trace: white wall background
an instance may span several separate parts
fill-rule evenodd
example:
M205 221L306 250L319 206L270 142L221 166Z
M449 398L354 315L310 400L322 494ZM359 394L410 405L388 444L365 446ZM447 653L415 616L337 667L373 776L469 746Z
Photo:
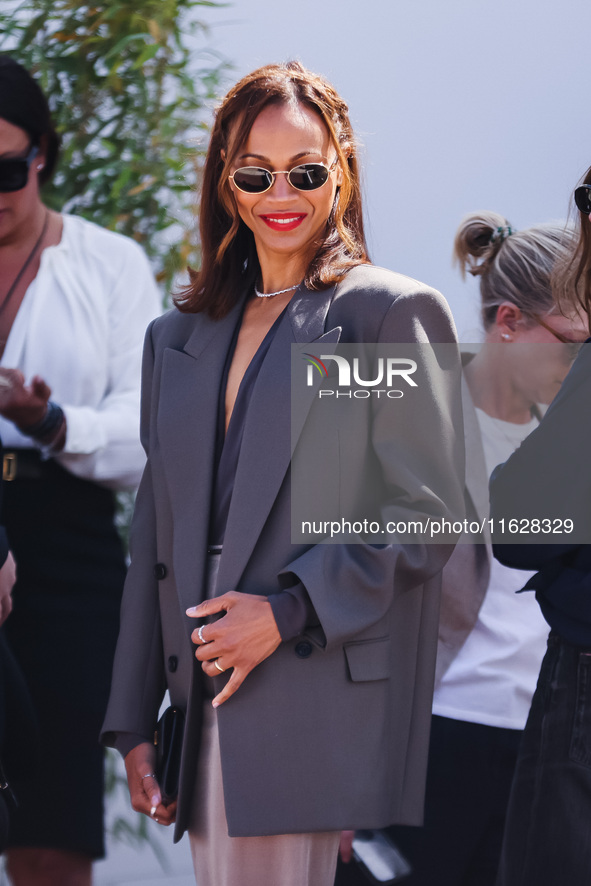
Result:
M591 113L588 87L591 54L587 49L591 27L590 0L361 0L298 0L298 4L267 0L238 0L224 9L205 10L214 47L236 64L225 85L261 64L295 58L328 77L349 103L353 124L364 147L366 204L371 255L375 263L409 274L439 288L450 301L462 339L466 341L478 337L477 291L475 280L464 284L451 265L451 248L456 227L464 213L482 208L498 210L520 229L541 221L566 217L572 188L591 162Z

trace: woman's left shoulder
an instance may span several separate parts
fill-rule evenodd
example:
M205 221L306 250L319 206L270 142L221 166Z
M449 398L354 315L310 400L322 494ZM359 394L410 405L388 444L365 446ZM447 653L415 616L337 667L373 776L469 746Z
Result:
M380 299L386 304L390 305L393 301L417 297L424 301L432 300L433 302L447 307L447 303L442 294L430 286L408 276L371 264L360 264L350 269L337 286L336 297L343 297L352 293L358 298L367 298Z
M411 277L370 264L363 264L351 268L336 288L333 304L334 312L347 314L365 328L364 340L369 340L367 327L368 323L379 330L383 324L395 324L401 332L404 327L415 328L419 325L430 329L430 340L446 341L455 339L455 329L449 307L443 295L435 289Z

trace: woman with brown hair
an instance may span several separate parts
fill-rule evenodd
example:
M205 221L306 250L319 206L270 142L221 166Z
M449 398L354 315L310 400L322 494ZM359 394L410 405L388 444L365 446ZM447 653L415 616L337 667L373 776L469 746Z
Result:
M591 316L591 223L591 166L585 174L581 182L574 191L574 201L577 211L576 217L577 239L575 248L568 261L564 261L557 266L553 281L556 297L560 303L569 306L573 304L578 304L588 317Z
M325 410L316 387L306 388L306 359L332 353L337 343L447 342L453 353L446 362L426 356L419 369L421 381L403 401L367 396L342 411L344 424L326 422L322 445L308 465L310 474L342 493L344 517L360 511L370 492L380 491L383 518L418 513L444 516L461 504L461 454L456 451L455 334L442 296L416 281L370 266L364 241L357 154L346 105L328 82L295 63L263 67L244 78L228 93L217 113L204 172L201 220L202 268L174 310L149 328L145 346L142 435L148 458L132 528L132 560L122 611L122 624L103 739L124 753L133 806L164 824L176 821L176 839L188 828L198 886L324 886L332 883L340 829L420 817L440 573L450 546L406 545L386 537L345 536L350 543L321 544L324 536L292 540L290 463L303 444L297 409L290 414L290 378L309 391L307 420ZM186 712L178 802L163 802L150 741L166 686L173 704Z

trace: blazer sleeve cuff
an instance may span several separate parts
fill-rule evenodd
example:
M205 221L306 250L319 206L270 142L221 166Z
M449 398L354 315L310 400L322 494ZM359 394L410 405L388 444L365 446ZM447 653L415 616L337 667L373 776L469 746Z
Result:
M139 734L124 732L111 732L103 734L103 743L114 748L125 758L129 752L140 744L147 742L151 743L151 739Z
M318 619L310 598L305 588L301 581L277 594L272 594L268 597L282 641L288 641L302 634L307 628L318 624Z

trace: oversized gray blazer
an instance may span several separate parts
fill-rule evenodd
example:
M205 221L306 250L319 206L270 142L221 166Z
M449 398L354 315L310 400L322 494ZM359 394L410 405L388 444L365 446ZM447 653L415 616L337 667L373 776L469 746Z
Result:
M474 627L488 587L492 558L492 547L489 541L478 544L460 539L442 573L442 589L435 685L437 686L448 669ZM466 380L462 377L461 386L465 444L465 486L466 519L480 522L489 517L490 509L489 505L488 476L480 429L475 409ZM464 353L462 363L466 364L470 355Z
M240 836L381 826L394 822L421 822L438 622L440 571L452 548L444 545L291 544L290 529L290 353L292 344L347 342L454 342L456 333L446 304L438 293L405 277L369 265L352 269L338 286L319 292L299 287L281 321L258 377L247 416L219 570L218 593L234 590L267 595L281 591L279 575L290 573L305 585L321 627L282 645L248 676L236 694L217 710L229 835ZM124 731L151 737L166 686L173 703L187 709L175 840L185 830L194 793L203 702L200 675L189 636L196 624L184 612L203 598L219 387L227 351L241 311L239 305L222 320L173 311L155 321L147 332L144 358L141 432L148 459L138 495L131 535L131 562L123 601L111 696L103 729L103 742L112 743L114 733ZM408 514L407 503L420 501L433 516L462 506L462 423L456 375L433 360L420 384L420 413L429 417L428 426L401 400L397 434L384 439L379 409L355 424L333 468L362 485L368 447L379 453L384 487L390 494L392 515ZM219 688L227 677L216 677Z

